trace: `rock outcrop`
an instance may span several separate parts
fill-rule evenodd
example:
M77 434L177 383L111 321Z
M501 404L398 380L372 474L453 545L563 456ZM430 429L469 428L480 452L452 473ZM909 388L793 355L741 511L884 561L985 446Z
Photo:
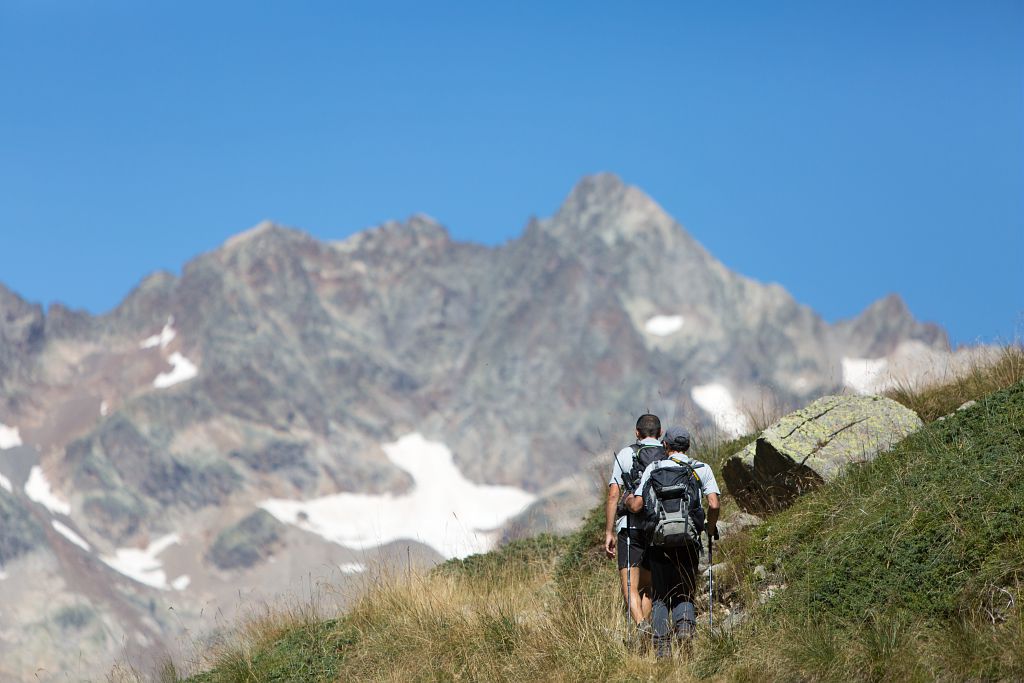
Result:
M747 512L762 513L787 507L801 494L836 477L851 465L868 461L920 427L923 423L915 413L893 400L877 396L838 395L822 397L804 408L787 415L768 428L752 443L728 460L723 469L724 481L741 507Z

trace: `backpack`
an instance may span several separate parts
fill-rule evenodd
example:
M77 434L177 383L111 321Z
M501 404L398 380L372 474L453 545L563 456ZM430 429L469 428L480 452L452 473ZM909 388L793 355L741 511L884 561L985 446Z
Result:
M700 545L700 536L704 529L705 515L701 503L701 482L694 468L687 463L674 457L668 457L675 464L653 470L644 491L646 519L644 526L648 535L649 542L652 546L673 547L688 545Z
M658 444L646 444L636 443L630 446L633 452L632 464L629 472L622 471L623 485L617 509L617 516L629 514L624 505L625 494L634 492L647 466L654 462L664 459L667 455L664 447Z

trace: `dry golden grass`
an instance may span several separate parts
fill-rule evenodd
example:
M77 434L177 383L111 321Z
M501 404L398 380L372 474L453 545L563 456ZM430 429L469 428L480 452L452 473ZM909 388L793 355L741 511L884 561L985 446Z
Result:
M597 594L588 590L575 594L557 589L552 562L539 562L531 566L494 566L472 576L453 572L397 576L373 586L348 614L347 621L359 634L359 644L345 661L344 676L359 680L624 680L640 672L655 673L654 661L633 654L623 643L626 632L612 571Z
M945 377L923 386L919 386L904 381L884 394L913 410L926 422L931 422L954 411L968 401L975 400L999 390L1004 389L1024 380L1024 345L1014 344L1000 348L993 356L979 356L967 367L953 376Z

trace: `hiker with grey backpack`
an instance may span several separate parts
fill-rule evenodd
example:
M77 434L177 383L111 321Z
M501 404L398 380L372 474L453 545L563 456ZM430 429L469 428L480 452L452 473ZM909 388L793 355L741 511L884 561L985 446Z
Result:
M636 488L625 500L626 509L640 517L647 545L645 557L650 567L652 586L652 602L651 623L656 656L660 658L671 655L672 640L692 636L696 625L694 598L696 594L698 561L702 547L701 536L706 532L710 545L718 536L717 527L720 491L711 467L686 455L690 445L690 435L685 428L673 427L665 431L663 441L667 457L651 463L646 467ZM701 502L702 497L707 497L708 506L706 517Z

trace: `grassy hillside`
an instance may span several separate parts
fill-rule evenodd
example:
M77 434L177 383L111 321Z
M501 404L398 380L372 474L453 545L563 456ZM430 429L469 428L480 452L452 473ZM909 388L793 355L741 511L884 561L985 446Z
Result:
M716 614L725 617L725 604L747 616L728 631L708 632L700 604L701 631L688 649L663 663L631 646L616 587L614 564L602 556L603 508L597 506L577 533L563 539L544 535L516 542L494 552L444 564L426 574L379 577L347 613L327 619L313 608L267 614L240 625L236 634L205 652L191 681L474 680L515 679L576 680L966 680L1024 680L1024 396L1024 354L1012 348L998 365L978 371L967 390L961 382L896 396L908 405L945 406L925 414L927 426L878 458L808 496L755 529L724 540L716 557L732 564L721 576ZM714 463L743 444L734 442L702 455ZM971 398L978 403L945 419L936 419ZM158 677L176 681L181 673L169 664Z

